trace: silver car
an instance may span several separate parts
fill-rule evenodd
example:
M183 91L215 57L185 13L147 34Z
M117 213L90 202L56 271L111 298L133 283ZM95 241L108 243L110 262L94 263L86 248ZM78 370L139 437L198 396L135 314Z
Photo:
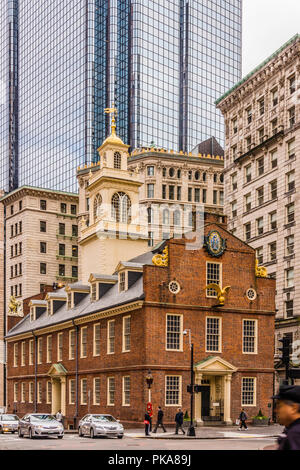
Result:
M92 438L99 436L111 436L120 438L123 438L124 432L124 428L122 424L117 420L113 416L105 414L88 414L81 419L79 423L78 430L79 436L88 435Z
M37 413L35 414L27 414L19 421L18 432L19 437L24 437L24 435L28 435L31 439L35 437L50 436L56 436L60 439L62 439L64 434L64 429L62 424L58 421L57 421L53 415L42 413Z
M19 419L17 415L11 414L0 414L0 434L6 432L16 433L18 430Z

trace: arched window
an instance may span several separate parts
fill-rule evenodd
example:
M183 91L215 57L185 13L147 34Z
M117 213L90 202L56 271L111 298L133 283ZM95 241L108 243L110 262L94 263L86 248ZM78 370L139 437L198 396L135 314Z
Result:
M165 225L169 225L169 219L170 221L169 213L169 209L164 209L163 212L163 224Z
M205 183L206 179L206 173L204 172L202 176L203 176L203 180Z
M94 217L94 221L96 221L96 219L100 217L101 213L101 210L102 198L100 194L97 194L94 199L93 211Z
M174 226L179 226L180 224L180 220L181 216L180 218L181 215L179 210L176 210L175 209L173 218L174 222Z
M180 179L181 177L181 169L178 169L177 172L177 178Z
M217 183L217 175L215 172L213 179L214 177L214 183Z
M199 180L200 176L200 172L197 170L195 173L195 180Z
M223 183L224 181L224 176L222 173L220 176L220 182Z
M153 223L153 209L150 207L148 207L147 210L148 222L149 224Z
M174 168L171 167L169 170L169 175L170 177L174 177L175 172Z
M115 152L114 155L114 168L117 169L121 169L121 156L120 152Z
M115 193L112 198L112 218L117 222L130 223L131 221L131 202L129 197L125 193L121 192L117 193Z

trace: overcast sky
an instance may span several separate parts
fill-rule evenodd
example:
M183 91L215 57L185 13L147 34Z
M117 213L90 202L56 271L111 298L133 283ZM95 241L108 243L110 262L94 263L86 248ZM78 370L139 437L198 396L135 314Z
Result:
M243 18L243 77L247 74L274 52L293 36L298 33L300 34L300 0L243 0L244 5Z

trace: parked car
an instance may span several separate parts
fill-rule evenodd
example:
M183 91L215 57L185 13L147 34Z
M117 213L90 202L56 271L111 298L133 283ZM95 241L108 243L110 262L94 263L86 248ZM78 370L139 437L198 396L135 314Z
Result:
M124 432L124 428L122 424L117 420L113 416L105 414L88 414L83 417L79 422L78 431L79 436L88 435L92 438L99 436L111 436L118 437L119 439L123 438Z
M64 430L63 426L53 415L42 413L37 413L33 414L27 414L19 421L18 432L19 437L24 437L24 435L28 435L31 439L35 437L42 436L49 436L56 435L60 439L62 439L64 435Z
M0 414L0 433L9 432L14 433L18 431L18 429L19 419L17 415L13 414Z

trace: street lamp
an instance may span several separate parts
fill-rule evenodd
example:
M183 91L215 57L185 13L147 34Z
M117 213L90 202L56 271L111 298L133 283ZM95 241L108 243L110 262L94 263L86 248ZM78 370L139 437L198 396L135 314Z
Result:
M148 386L149 392L149 403L151 403L151 386L153 382L153 376L150 369L149 368L148 373L146 376L146 382Z
M193 359L193 344L191 341L191 330L187 329L183 331L183 335L187 335L188 331L189 333L189 342L191 354L191 383L189 389L191 395L190 412L190 424L187 435L190 436L195 436L195 429L193 424L194 404L194 380Z

